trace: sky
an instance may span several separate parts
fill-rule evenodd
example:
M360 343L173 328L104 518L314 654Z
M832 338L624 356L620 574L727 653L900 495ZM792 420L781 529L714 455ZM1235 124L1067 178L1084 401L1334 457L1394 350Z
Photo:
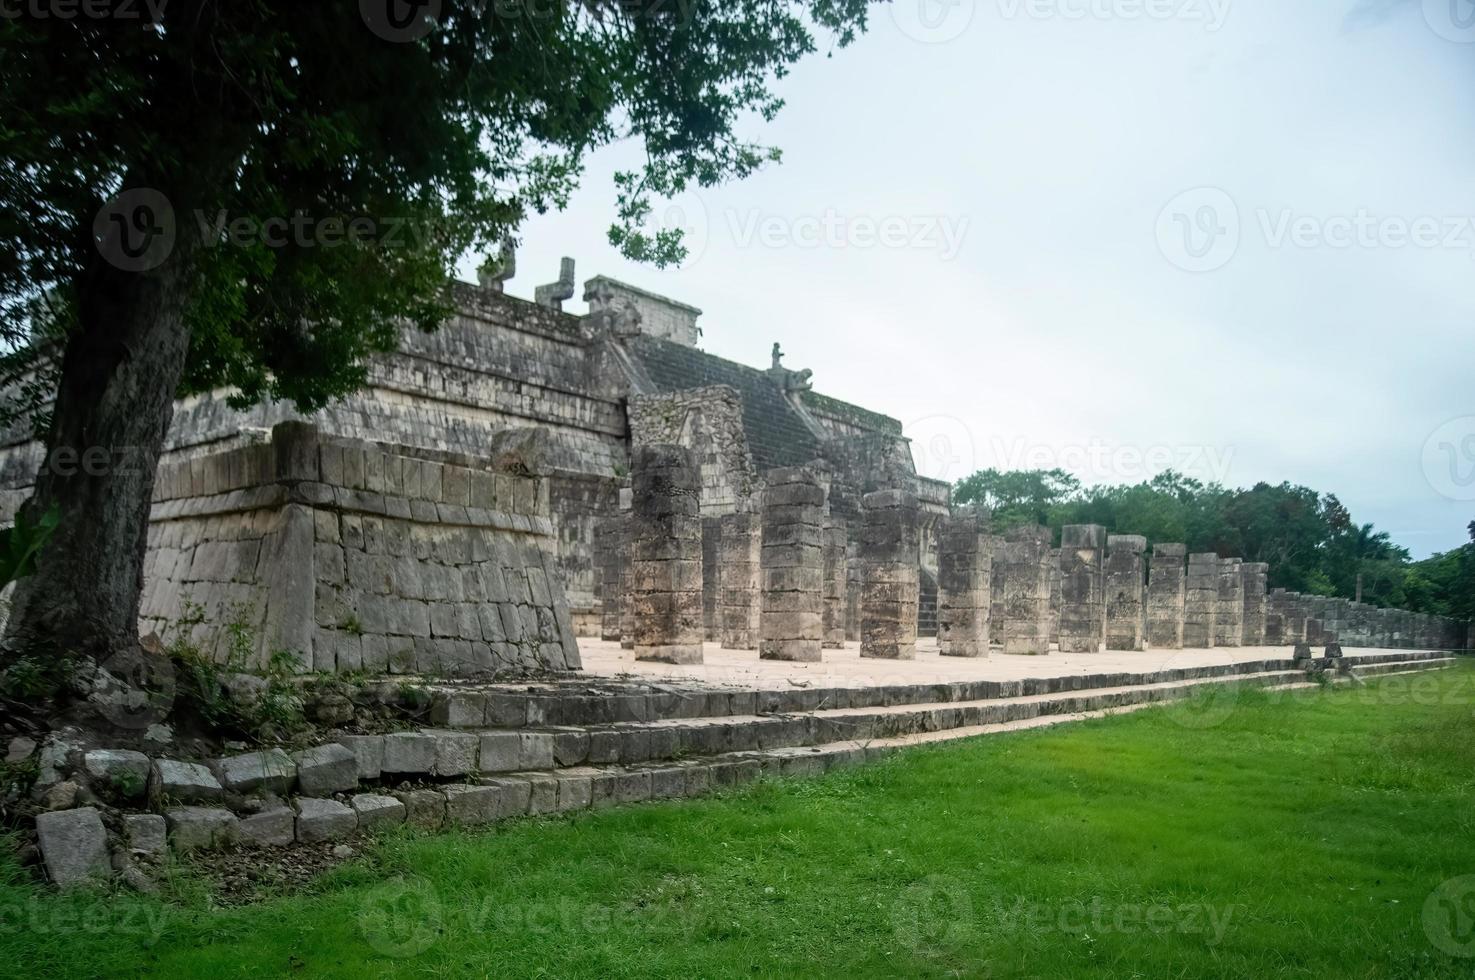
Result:
M750 178L659 205L653 223L686 227L692 252L679 269L660 270L623 260L605 239L614 211L613 171L639 163L638 146L616 145L595 155L569 208L525 223L514 295L556 278L560 255L577 259L579 282L602 273L701 307L704 350L762 368L777 340L790 368L812 368L816 389L902 420L922 474L952 481L980 468L1065 468L1088 484L1140 481L1167 467L1235 487L1289 481L1337 494L1359 522L1372 522L1419 558L1463 544L1475 505L1475 0L902 0L873 7L869 32L848 48L808 58L777 86L787 105L774 122L742 134L783 148L784 161Z

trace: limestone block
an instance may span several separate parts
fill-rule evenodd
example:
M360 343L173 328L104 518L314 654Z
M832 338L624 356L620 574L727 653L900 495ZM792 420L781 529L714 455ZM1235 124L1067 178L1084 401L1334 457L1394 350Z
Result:
M59 886L68 887L108 877L111 871L106 832L98 809L85 807L76 809L41 813L36 818L38 844L50 879Z
M334 800L303 797L295 800L297 812L296 833L298 842L313 842L337 839L352 833L357 828L357 815L352 808Z
M125 814L123 818L125 833L131 853L153 857L161 856L165 852L167 844L167 823L162 815L147 813L145 814Z
M329 743L304 750L295 754L298 780L302 792L314 796L324 796L334 793L353 790L358 786L359 766L357 755L349 748L337 743Z
M256 846L269 847L284 847L292 844L296 838L296 813L289 807L275 804L257 813L240 818L237 829L238 838L242 841Z
M254 752L221 759L216 763L225 787L240 793L250 793L264 790L273 793L283 794L290 791L297 776L297 766L286 752L279 748Z
M218 801L224 795L221 785L209 768L201 764L165 759L156 759L151 768L149 790L151 798L186 803Z
M402 801L392 796L376 794L359 794L352 797L351 804L357 816L358 826L365 829L397 825L405 822L407 809Z
M105 783L110 789L127 797L140 796L145 792L150 772L150 759L138 751L97 749L86 752L84 756L84 768L91 779Z
M238 820L231 811L218 807L186 806L168 810L165 814L171 844L175 850L182 852L223 847L237 839Z
M406 807L405 819L408 824L427 829L439 829L446 821L446 795L438 790L422 789L399 792L394 794Z
M478 764L478 736L472 733L436 730L428 733L435 738L435 774L441 776L459 776L476 772Z
M435 771L437 741L433 735L423 732L397 732L383 736L383 760L382 771L386 773L428 775Z
M378 779L383 769L384 759L384 735L346 735L339 737L339 743L349 749L355 756L358 780Z

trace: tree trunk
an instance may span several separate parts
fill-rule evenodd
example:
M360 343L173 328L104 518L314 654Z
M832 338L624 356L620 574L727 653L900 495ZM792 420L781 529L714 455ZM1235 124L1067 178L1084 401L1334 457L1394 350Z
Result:
M159 267L146 272L124 271L93 248L78 297L79 323L67 340L45 457L24 514L33 521L55 507L61 520L39 556L35 574L18 582L4 644L6 663L26 655L61 679L80 663L101 661L117 651L135 648L148 520L157 464L172 416L173 402L185 365L189 337L184 315L189 299L191 257L199 240L192 222L181 218L173 251Z

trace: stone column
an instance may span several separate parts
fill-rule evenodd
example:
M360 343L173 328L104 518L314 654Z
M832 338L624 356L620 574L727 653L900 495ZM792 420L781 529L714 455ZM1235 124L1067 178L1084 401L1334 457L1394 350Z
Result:
M600 602L600 636L601 640L618 642L622 639L624 612L629 574L629 522L627 513L618 513L602 517L596 525L594 543Z
M700 471L690 450L673 444L654 444L635 448L632 461L633 503L631 522L632 605L635 617L635 659L682 664L702 663L703 611L702 576L702 520L700 514Z
M1217 613L1219 601L1219 557L1213 553L1199 553L1188 556L1186 583L1183 646L1187 649L1212 648L1215 644Z
M1048 635L1050 644L1059 647L1060 635L1062 593L1061 549L1052 549L1048 556L1049 568L1048 575Z
M1132 535L1109 535L1107 540L1108 553L1105 566L1106 649L1111 650L1137 651L1145 649L1145 563L1146 537Z
M1301 643L1306 640L1306 621L1307 617L1305 599L1300 593L1288 592L1285 597L1283 606L1284 610L1284 634L1282 640L1282 644L1292 644Z
M1243 646L1243 630L1244 602L1243 597L1242 558L1220 558L1219 601L1216 615L1215 646Z
M1004 592L1005 539L1001 537L994 537L990 591L990 600L989 640L991 645L1003 646L1005 617Z
M1185 570L1186 546L1179 543L1163 543L1154 546L1147 595L1147 644L1154 648L1181 649L1184 645L1184 619L1186 592Z
M846 641L859 643L861 636L860 628L861 618L861 599L863 591L863 566L858 556L858 545L852 542L848 547L846 561L846 610L845 625Z
M809 662L820 661L823 636L823 525L826 494L820 474L807 466L770 470L762 510L760 658L764 659Z
M718 610L720 601L719 596L719 553L721 533L721 517L702 517L703 602L703 622L704 640L715 642L719 640Z
M1005 654L1046 655L1049 651L1049 580L1051 565L1051 533L1048 528L1032 526L1012 529L1006 537L1003 552L1002 586L1003 590L1003 650Z
M1105 631L1104 586L1104 551L1106 543L1106 529L1096 525L1068 525L1063 527L1060 553L1061 587L1059 644L1061 653L1099 652Z
M917 497L905 491L888 490L868 494L862 499L865 523L861 541L861 556L864 563L861 656L867 658L915 660L920 586L920 511Z
M718 564L720 643L724 649L753 650L759 647L760 600L761 525L759 515L752 513L734 513L722 517Z
M1269 565L1265 563L1245 563L1242 567L1243 611L1243 628L1242 641L1244 646L1250 647L1263 646L1266 641L1267 586Z
M633 589L633 568L629 553L630 539L633 529L631 513L633 508L633 489L623 487L619 492L619 502L627 550L625 557L620 561L620 641L622 649L635 649L635 614L631 596Z
M848 525L841 518L827 517L823 529L823 569L822 644L823 648L844 649L846 637L846 613Z
M1286 642L1286 615L1287 593L1285 589L1274 589L1267 595L1264 644L1268 646L1280 646Z
M969 505L943 519L939 539L939 559L938 642L941 655L978 658L988 656L993 554L995 539L988 534L990 521L987 511Z

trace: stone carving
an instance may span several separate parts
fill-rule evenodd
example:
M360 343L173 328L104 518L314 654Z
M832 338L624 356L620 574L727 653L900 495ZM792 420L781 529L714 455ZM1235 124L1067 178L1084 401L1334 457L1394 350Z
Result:
M516 253L514 243L510 235L502 239L498 252L484 262L478 271L478 279L481 287L503 294L505 283L516 275Z
M607 336L617 338L626 338L640 334L644 316L632 300L620 297L607 281L597 278L588 282L583 299L590 305L590 312L585 319L586 329L590 336L596 337Z
M1108 549L1105 570L1106 612L1106 649L1111 650L1135 651L1145 649L1145 607L1144 602L1146 537L1132 535L1110 535L1107 540Z
M534 298L538 305L561 311L563 301L573 298L575 287L575 260L565 256L561 261L559 278L555 282L535 287Z

